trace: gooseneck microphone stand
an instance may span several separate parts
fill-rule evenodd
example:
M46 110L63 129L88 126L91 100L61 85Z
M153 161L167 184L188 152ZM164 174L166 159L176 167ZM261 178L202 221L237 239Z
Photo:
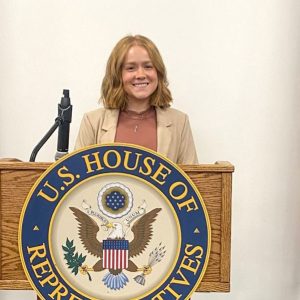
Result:
M30 162L34 162L37 154L38 152L51 136L55 131L58 127L63 127L67 122L68 126L71 121L72 111L72 105L70 105L69 90L63 90L63 97L60 104L58 104L58 116L55 120L55 122L53 125L41 140L35 147L32 152L30 158ZM68 138L68 133L67 136Z

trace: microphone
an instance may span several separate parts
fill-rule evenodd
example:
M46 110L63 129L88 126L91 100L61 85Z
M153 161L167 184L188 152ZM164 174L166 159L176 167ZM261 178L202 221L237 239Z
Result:
M60 120L58 132L57 151L55 155L55 160L57 160L68 153L69 149L69 137L70 125L72 117L72 107L69 95L69 90L64 89L63 92L63 97L61 98L61 102L58 106L58 117Z

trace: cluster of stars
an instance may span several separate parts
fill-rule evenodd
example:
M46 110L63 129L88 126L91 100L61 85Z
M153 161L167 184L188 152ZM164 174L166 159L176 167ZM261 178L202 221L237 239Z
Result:
M110 194L106 195L106 205L110 208L116 211L117 210L124 207L125 203L125 196L120 193L121 192L116 191L112 191Z

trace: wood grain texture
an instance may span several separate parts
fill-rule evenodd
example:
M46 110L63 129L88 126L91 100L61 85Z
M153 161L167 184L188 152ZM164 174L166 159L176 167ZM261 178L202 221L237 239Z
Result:
M3 214L2 213L2 192L1 185L2 187L1 180L1 169L0 172L0 283L3 277L2 276L2 250L3 252L2 243L3 230L2 227L3 223L2 218ZM0 288L1 290L1 286Z
M219 163L213 165L181 166L184 171L188 174L201 194L207 209L211 225L211 251L210 258L206 272L200 285L197 290L203 292L230 292L230 254L231 220L231 180L234 167L229 163ZM50 164L44 163L0 162L0 260L0 289L32 289L29 283L26 279L21 263L18 250L18 227L20 214L25 200L34 183Z
M231 192L232 180L231 175L227 173L223 173L222 176L222 224L221 228L222 232L221 249L221 282L230 282L230 268L231 238L231 198L232 190Z
M220 281L220 264L221 256L220 258L221 240L221 201L222 191L221 174L217 173L192 173L186 172L193 181L199 190L202 197L205 203L208 213L211 225L211 250L210 257L208 265L207 270L204 276L203 281Z
M30 284L27 280L0 280L0 290L32 290L32 288Z
M230 283L226 282L226 283L221 282L215 283L217 282L203 282L203 280L197 289L196 292L230 292Z

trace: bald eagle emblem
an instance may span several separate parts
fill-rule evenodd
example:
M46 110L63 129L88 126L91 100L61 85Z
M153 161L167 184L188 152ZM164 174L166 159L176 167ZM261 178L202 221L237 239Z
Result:
M127 276L123 271L134 272L142 272L133 278L136 282L143 285L145 284L145 276L152 272L152 266L162 260L166 252L165 247L160 244L150 252L148 259L148 263L139 267L134 263L133 258L144 253L148 245L152 238L153 232L153 224L162 208L155 208L139 217L135 218L133 225L127 224L127 226L119 222L110 222L106 219L102 217L103 224L100 227L95 220L86 212L91 211L87 204L83 203L86 213L77 207L69 207L78 223L78 235L86 251L98 259L95 264L91 267L82 264L84 260L81 254L81 261L79 265L80 274L88 274L91 281L90 272L96 272L107 271L102 280L105 286L112 290L118 290L124 288L129 281ZM107 238L101 241L97 240L97 234L101 229L108 232ZM130 241L125 238L130 229L133 234L133 239Z

